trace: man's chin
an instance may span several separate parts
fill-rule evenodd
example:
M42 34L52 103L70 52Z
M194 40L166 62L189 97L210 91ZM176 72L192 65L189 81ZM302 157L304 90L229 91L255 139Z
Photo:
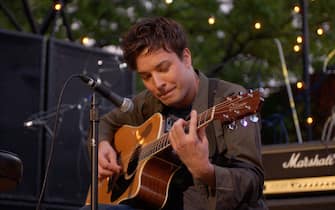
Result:
M159 98L159 99L164 105L169 106L173 106L176 102L170 99L171 98L165 99Z
M182 100L166 100L162 101L161 99L161 102L165 105L170 107L174 107L179 108L177 107L182 107Z

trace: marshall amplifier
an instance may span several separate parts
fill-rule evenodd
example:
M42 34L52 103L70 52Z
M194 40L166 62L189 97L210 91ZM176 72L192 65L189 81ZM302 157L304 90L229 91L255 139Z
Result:
M300 195L331 194L335 193L335 142L324 142L318 141L299 144L274 145L268 146L263 146L262 153L265 174L264 193L266 197Z

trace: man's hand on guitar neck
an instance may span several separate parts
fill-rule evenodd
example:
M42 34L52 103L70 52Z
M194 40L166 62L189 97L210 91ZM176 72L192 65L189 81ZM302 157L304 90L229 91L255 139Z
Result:
M214 166L210 162L208 158L209 151L208 150L208 140L205 131L206 127L202 127L198 129L197 122L197 112L194 110L192 110L189 123L182 119L177 120L173 125L169 133L169 139L171 144L173 148L176 152L181 160L187 167L190 172L194 178L199 180L213 188L215 187L215 175ZM189 129L184 130L186 126L189 126Z
M108 177L112 177L115 174L120 173L122 167L118 164L117 159L117 155L115 151L108 141L106 140L102 140L104 141L100 141L98 149L98 179L101 180Z

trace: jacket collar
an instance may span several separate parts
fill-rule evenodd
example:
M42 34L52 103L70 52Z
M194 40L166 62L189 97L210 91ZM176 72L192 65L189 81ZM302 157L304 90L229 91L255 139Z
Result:
M197 110L198 113L200 113L208 109L208 85L209 81L207 77L201 72L197 70L196 70L199 77L199 85L198 92L195 99L193 103L193 109Z

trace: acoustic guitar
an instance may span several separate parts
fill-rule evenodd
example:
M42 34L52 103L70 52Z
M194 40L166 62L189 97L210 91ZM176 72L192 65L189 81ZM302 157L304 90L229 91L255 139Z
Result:
M115 140L114 148L118 154L118 159L119 163L122 167L122 172L111 180L106 179L101 181L98 185L98 203L103 204L118 204L123 203L130 204L136 207L145 208L153 208L158 209L164 207L168 198L169 186L172 179L177 170L181 167L181 163L172 152L168 137L168 133L164 133L164 122L163 117L160 113L156 113L140 126L136 127L127 125L123 126L116 132L114 140ZM197 120L197 127L200 128L215 120L221 120L224 124L234 123L238 120L243 120L242 126L245 126L245 116L250 116L251 121L257 119L256 113L259 109L262 99L258 91L254 91L247 93L227 97L220 103L199 114ZM86 199L86 204L90 204L90 190Z

